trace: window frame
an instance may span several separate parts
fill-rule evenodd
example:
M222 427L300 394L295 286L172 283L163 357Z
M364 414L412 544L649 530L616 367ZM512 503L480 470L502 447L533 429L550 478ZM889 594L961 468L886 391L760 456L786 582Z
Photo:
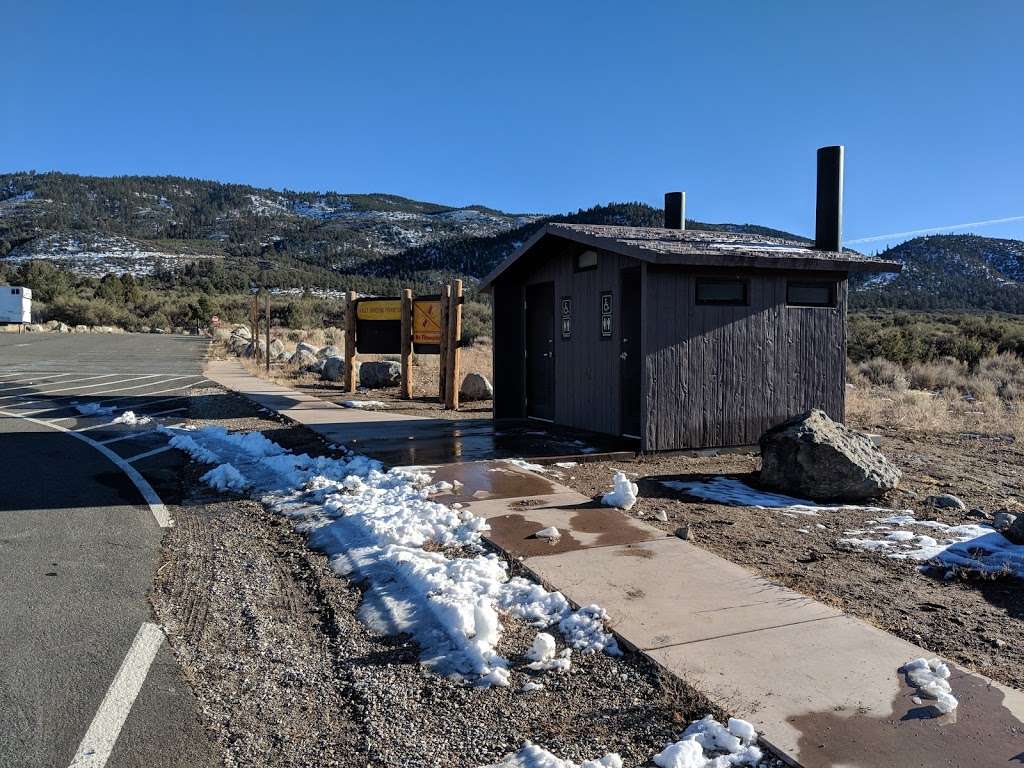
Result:
M815 308L819 309L834 308L838 306L838 299L839 293L837 280L821 280L791 279L787 278L785 299L787 307L802 308ZM792 286L820 288L825 287L828 291L828 298L826 303L795 302L791 300L790 291Z
M699 276L695 278L693 299L696 306L726 307L741 307L750 305L750 278L737 277ZM742 296L740 300L701 300L700 295L701 285L710 283L722 283L739 284L742 289Z
M588 272L597 270L598 266L599 256L596 250L589 248L575 253L573 261L574 272ZM581 257L587 253L594 253L594 262L592 265L582 266L580 264Z

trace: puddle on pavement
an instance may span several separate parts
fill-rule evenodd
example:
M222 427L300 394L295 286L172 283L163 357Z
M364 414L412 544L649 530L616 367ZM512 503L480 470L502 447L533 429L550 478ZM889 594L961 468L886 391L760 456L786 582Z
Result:
M633 455L639 446L635 440L550 426L542 429L533 423L511 422L496 422L490 419L474 419L456 420L431 419L384 424L365 424L351 427L351 437L347 439L340 429L336 439L347 444L358 452L378 459L388 466L428 465L478 461L501 458L576 458L594 454L625 453Z
M920 706L910 699L916 694L894 670L894 683L897 687L890 716L875 717L868 713L823 712L800 715L788 720L800 733L797 758L804 768L823 768L840 765L849 768L937 768L941 766L1006 766L1024 763L1024 724L1004 706L1004 693L980 677L949 664L953 674L949 681L960 705L953 713L936 717L926 698Z
M458 464L448 464L430 470L433 482L445 481L454 484L461 484L454 493L440 495L434 498L444 503L476 501L488 499L530 497L551 494L556 490L554 484L542 476L531 472L520 471L515 466L499 462L474 462Z
M556 554L594 547L634 544L662 537L663 533L653 529L649 530L635 524L616 509L586 506L581 508L545 508L489 517L488 522L492 529L485 536L502 549L514 555L526 557ZM536 532L550 526L558 528L562 536L554 541L535 538ZM544 511L544 519L539 519L538 511Z

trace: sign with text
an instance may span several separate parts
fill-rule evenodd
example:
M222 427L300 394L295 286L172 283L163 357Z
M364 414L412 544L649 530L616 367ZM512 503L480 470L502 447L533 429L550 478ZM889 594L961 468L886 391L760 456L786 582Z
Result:
M426 296L413 300L413 338L414 352L422 354L439 354L442 335L440 296Z
M393 354L401 354L401 299L397 298L361 298L356 301L356 348L360 353Z

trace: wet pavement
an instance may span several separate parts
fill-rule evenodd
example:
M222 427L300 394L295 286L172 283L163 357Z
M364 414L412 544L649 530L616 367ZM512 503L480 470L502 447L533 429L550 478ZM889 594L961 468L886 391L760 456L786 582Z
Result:
M399 424L369 423L358 429L347 428L345 445L358 452L380 460L387 466L428 465L508 458L526 458L532 461L573 460L591 460L611 458L633 458L638 448L638 441L579 431L528 421L496 421L489 419L446 420L442 419L423 419Z

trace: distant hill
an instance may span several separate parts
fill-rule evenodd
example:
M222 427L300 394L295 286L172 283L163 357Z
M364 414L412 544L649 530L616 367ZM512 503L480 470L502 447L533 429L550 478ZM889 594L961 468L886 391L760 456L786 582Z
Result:
M399 281L430 285L447 275L481 278L547 221L649 226L662 226L663 211L642 203L613 203L565 214L508 213L481 205L454 207L392 195L278 190L180 177L92 177L67 174L22 172L0 175L0 267L39 259L53 262L80 275L99 277L105 274L160 275L164 284L217 286L232 291L254 279L261 268L269 268L268 281L281 288L338 290L358 286L371 290L391 289ZM944 235L911 239L879 255L905 263L904 273L873 275L852 279L851 304L856 307L1024 312L1024 242L967 235ZM709 223L687 220L688 228L766 234L808 241L787 232L751 224Z
M29 172L0 175L0 260L17 263L35 259L51 260L75 272L98 277L111 272L145 275L207 260L227 260L248 268L258 261L271 261L278 273L297 275L298 283L337 285L339 274L430 280L442 273L480 278L547 220L660 227L662 211L640 203L611 204L560 216L507 213L480 205L458 208L385 194L351 194L283 191L188 178L128 176L112 178ZM752 225L712 225L690 221L688 227L792 235Z
M1024 310L1024 241L967 235L940 235L916 238L887 249L879 257L900 261L905 266L902 272L866 276L852 281L851 304L858 307L884 307L931 310L975 309L1023 314Z

